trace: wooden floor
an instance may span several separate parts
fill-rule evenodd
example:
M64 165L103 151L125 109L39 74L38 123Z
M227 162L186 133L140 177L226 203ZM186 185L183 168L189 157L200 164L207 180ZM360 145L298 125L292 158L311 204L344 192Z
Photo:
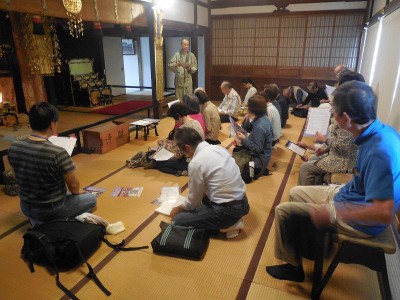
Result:
M203 261L192 261L155 255L150 249L133 252L115 253L104 244L89 260L104 284L112 293L110 299L308 299L311 287L312 262L305 261L306 279L304 283L292 283L275 280L266 274L265 266L280 263L273 257L274 237L273 208L282 201L287 201L289 189L296 185L301 160L282 146L288 140L296 141L301 136L304 120L291 116L283 132L284 136L273 154L272 163L275 169L272 176L263 177L247 186L247 193L251 207L248 215L244 218L245 228L238 238L230 240L212 239ZM126 232L108 238L113 242L125 238L131 246L150 245L151 240L159 233L159 223L169 219L154 212L155 207L151 202L159 196L160 187L178 185L184 188L189 178L163 174L155 170L127 169L124 161L139 151L144 151L156 144L156 137L152 136L145 142L141 139L135 140L132 135L132 142L104 155L80 154L72 158L78 167L78 175L83 186L94 185L107 189L105 193L99 197L96 213L111 222L122 221L126 227ZM66 299L56 286L55 281L43 267L36 267L36 272L31 274L26 264L20 257L20 250L23 242L22 236L29 226L20 211L18 198L0 195L0 299ZM322 295L322 299L381 299L376 274L368 269L353 265L340 265ZM106 299L105 295L90 281L85 278L86 268L80 267L75 270L61 274L61 280L67 287L72 289L80 299ZM136 186L145 188L140 198L112 198L111 193L115 186ZM164 119L160 125L160 137L166 137L173 125L172 119ZM226 125L220 136L226 148L233 141L228 138ZM187 194L187 189L182 193Z

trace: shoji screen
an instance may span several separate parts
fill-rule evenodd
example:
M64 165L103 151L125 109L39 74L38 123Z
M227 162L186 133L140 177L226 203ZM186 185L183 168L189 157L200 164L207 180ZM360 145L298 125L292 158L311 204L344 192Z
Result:
M377 110L378 116L381 120L394 126L400 131L400 93L399 89L400 63L400 41L399 37L400 19L400 9L389 15L368 29L363 59L362 58L361 73L366 76L366 80L374 90L378 97L378 103ZM381 26L381 34L379 39L379 26Z

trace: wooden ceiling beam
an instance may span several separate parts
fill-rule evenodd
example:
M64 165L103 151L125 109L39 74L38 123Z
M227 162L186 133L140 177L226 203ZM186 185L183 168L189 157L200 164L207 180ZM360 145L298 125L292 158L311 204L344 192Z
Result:
M285 7L291 4L315 3L332 2L340 2L340 0L217 0L211 2L211 9L225 8L234 7L257 6L272 5L279 7ZM346 2L351 2L358 1L360 0L346 0Z

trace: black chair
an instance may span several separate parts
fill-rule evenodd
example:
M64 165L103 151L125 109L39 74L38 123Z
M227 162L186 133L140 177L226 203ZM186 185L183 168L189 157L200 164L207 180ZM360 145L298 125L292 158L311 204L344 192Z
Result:
M318 238L314 270L313 286L311 296L312 299L319 299L324 289L339 263L352 264L359 264L367 267L377 272L382 293L382 299L387 300L392 299L389 283L385 258L385 254L394 254L396 250L396 244L393 235L391 225L383 233L373 238L357 238L338 233L333 238L338 241L339 247L337 252L326 272L325 276L321 279L323 267L324 249L323 242L327 234L320 233Z

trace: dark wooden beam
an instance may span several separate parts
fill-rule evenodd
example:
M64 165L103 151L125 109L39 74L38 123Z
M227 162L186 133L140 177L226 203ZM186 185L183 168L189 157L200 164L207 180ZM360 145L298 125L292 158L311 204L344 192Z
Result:
M290 4L316 3L327 2L337 2L341 0L219 0L217 1L212 1L210 5L211 9L224 8L234 7L257 6L270 5L274 5L278 7L286 7ZM358 0L345 0L347 2L360 1Z

